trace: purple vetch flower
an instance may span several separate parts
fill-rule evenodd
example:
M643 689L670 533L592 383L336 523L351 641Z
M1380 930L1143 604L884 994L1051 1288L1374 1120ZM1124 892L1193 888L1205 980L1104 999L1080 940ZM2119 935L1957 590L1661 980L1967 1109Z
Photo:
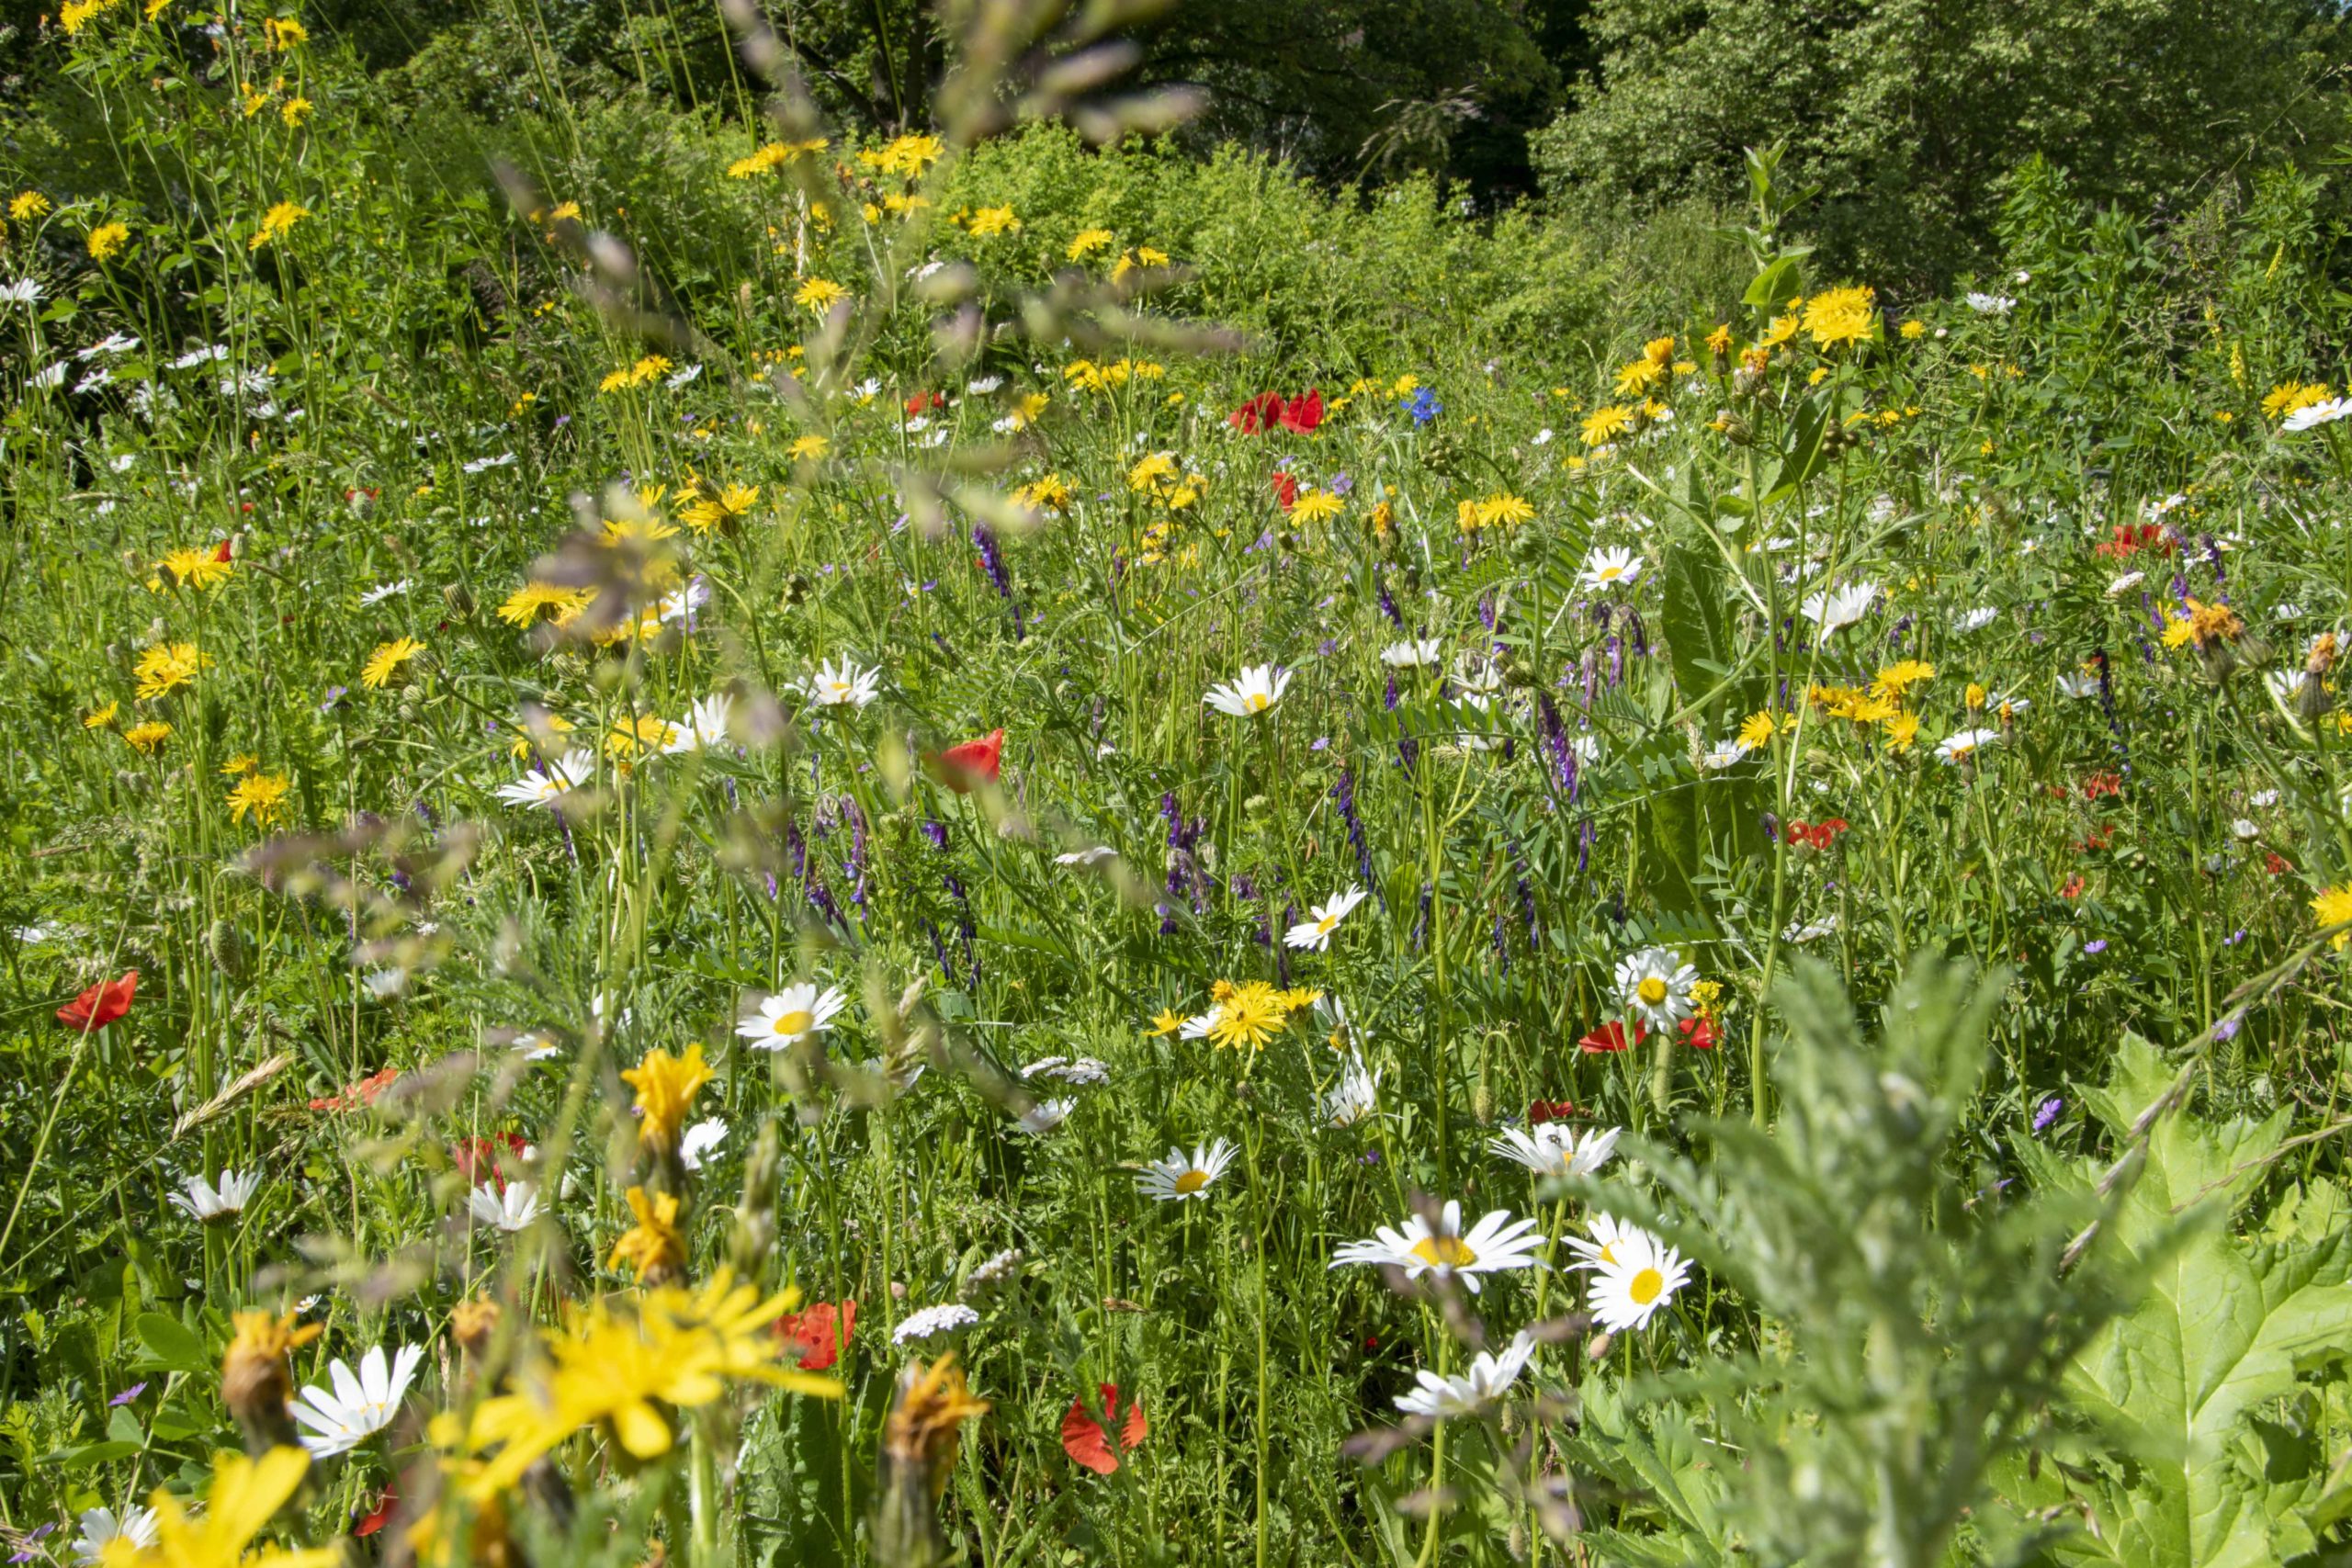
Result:
M120 1407L135 1400L146 1391L148 1383L143 1381L131 1385L111 1398L108 1403L109 1408Z
M1390 592L1385 577L1379 579L1378 596L1378 607L1396 629L1403 630L1405 626L1401 615Z
M1333 476L1327 488L1333 495L1343 498L1351 492L1354 483L1352 478L1342 470Z
M2086 954L2096 954L2103 953L2109 945L2105 939L2096 939L2085 944L2083 950Z
M2038 1108L2032 1120L2032 1132L2037 1134L2042 1133L2058 1119L2064 1107L2064 1100L2060 1097L2052 1096L2044 1100Z
M921 830L937 850L944 851L948 848L948 836L946 825L943 822L926 818L921 825Z
M2216 1043L2231 1040L2239 1032L2244 1021L2244 1013L2232 1013L2215 1024L2211 1031L2211 1037Z
M1356 852L1362 880L1378 893L1378 884L1374 875L1367 835L1355 805L1352 770L1343 765L1330 793L1336 807L1346 828L1350 843Z

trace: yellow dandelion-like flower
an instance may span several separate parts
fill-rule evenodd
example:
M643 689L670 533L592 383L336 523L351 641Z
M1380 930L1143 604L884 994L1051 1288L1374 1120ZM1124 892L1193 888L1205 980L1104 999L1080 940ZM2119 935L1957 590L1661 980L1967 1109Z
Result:
M1804 310L1804 328L1818 348L1827 348L1867 342L1874 336L1877 323L1874 290L1862 285L1827 290L1808 300Z
M151 700L193 682L201 670L211 666L214 661L191 642L157 644L144 650L133 671L137 680L136 695L142 700Z
M848 298L848 289L826 278L812 276L803 280L794 295L794 303L818 315L823 316L838 302Z
M285 237L300 220L309 216L309 209L293 201L281 201L273 205L265 215L260 227L248 240L249 250L257 250Z
M1595 447L1608 444L1630 429L1634 420L1634 410L1624 405L1604 405L1597 409L1582 422L1581 438L1585 446Z
M87 252L92 260L102 263L108 261L118 254L127 246L130 237L130 230L123 222L110 221L93 229L86 237Z
M85 716L83 722L85 730L94 730L111 727L116 721L119 713L119 702L110 701Z
M641 1144L663 1149L675 1147L678 1133L700 1087L715 1079L715 1072L705 1063L702 1044L695 1043L676 1057L662 1047L650 1051L638 1066L619 1075L636 1090L635 1105L639 1113L639 1134Z
M164 721L146 721L122 732L122 739L136 750L144 755L152 755L162 747L174 731L174 727Z
M188 547L169 552L160 564L170 572L179 585L208 591L233 574L233 562L218 558L215 551L199 547Z
M226 801L233 818L242 823L250 812L256 827L273 826L284 815L284 804L292 785L288 775L254 773L240 781L228 795Z
M2352 883L2343 886L2324 888L2309 901L2318 926L2323 929L2352 921ZM2352 932L2338 931L2331 941L2333 950L2343 951L2352 941Z
M372 689L379 689L387 685L415 656L424 651L425 645L414 638L404 636L378 646L365 662L361 673L363 684Z
M797 461L812 461L823 459L831 450L831 443L828 437L820 434L809 434L797 438L787 449L787 456Z
M1098 227L1084 229L1070 241L1065 251L1066 259L1072 262L1081 261L1095 252L1112 246L1116 241L1112 230Z
M52 210L52 204L47 197L39 191L29 189L21 192L11 200L8 209L8 217L15 221L28 221L45 215Z
M1342 509L1343 503L1340 498L1327 490L1317 489L1303 492L1297 496L1291 509L1292 517L1298 522L1314 522L1326 521L1337 515Z
M631 1267L639 1281L663 1282L684 1271L686 1260L685 1245L676 1226L681 1203L676 1195L666 1192L649 1196L641 1186L632 1186L625 1196L637 1222L617 1241L606 1263L609 1268Z

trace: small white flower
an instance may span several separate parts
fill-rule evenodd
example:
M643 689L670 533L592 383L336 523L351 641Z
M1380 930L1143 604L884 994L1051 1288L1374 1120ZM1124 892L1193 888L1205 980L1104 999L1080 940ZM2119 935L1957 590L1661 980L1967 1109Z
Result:
M2252 795L2249 799L2249 804L2256 808L2266 809L2275 806L2280 798L2279 791L2273 789L2267 789Z
M1542 1176L1583 1176L1598 1171L1610 1158L1622 1130L1616 1128L1596 1129L1580 1135L1565 1124L1556 1122L1537 1124L1525 1132L1507 1127L1489 1145L1491 1151Z
M1117 852L1109 846L1096 846L1055 856L1057 865L1081 867L1093 865L1116 857Z
M1980 728L1962 731L1946 738L1938 743L1937 753L1947 764L1956 764L1969 760L1983 746L1999 741L2000 734L1998 730Z
M1668 949L1654 947L1634 952L1620 962L1614 973L1620 1006L1655 1029L1667 1029L1691 1013L1690 993L1698 979L1697 971Z
M1040 1077L1078 1087L1098 1086L1109 1081L1109 1070L1106 1064L1092 1057L1068 1057L1057 1055L1041 1059L1023 1067L1020 1075L1024 1080Z
M2352 399L2330 398L2294 411L2286 417L2281 427L2285 433L2299 433L2343 419L2352 414Z
M679 1146L680 1157L686 1169L698 1172L703 1169L706 1158L716 1155L729 1131L723 1118L712 1117L697 1122L684 1129L681 1134Z
M225 1168L220 1174L218 1188L199 1175L188 1178L184 1183L185 1194L170 1194L170 1201L197 1221L207 1224L225 1222L239 1215L256 1192L262 1179L259 1171L241 1173Z
M334 1392L307 1385L290 1408L295 1420L311 1429L300 1440L315 1461L344 1453L390 1424L421 1360L424 1349L413 1346L401 1348L389 1364L381 1345L368 1350L356 1375L339 1359L328 1367Z
M2112 581L2106 590L2107 597L2119 598L2137 588L2145 581L2145 572L2135 570L2122 574Z
M2097 696L2100 689L2100 679L2093 673L2062 673L2057 678L2057 690L2062 696L2079 700Z
M1346 1128L1377 1116L1377 1090L1382 1069L1367 1069L1361 1057L1351 1053L1343 1064L1339 1079L1324 1097L1323 1107L1328 1125Z
M1978 314L2003 317L2007 316L2016 305L2016 300L2008 296L1972 290L1964 296L1966 304Z
M1593 1264L1587 1305L1603 1329L1613 1334L1643 1329L1688 1281L1690 1267L1678 1252L1647 1233L1628 1227L1617 1245L1615 1258Z
M26 378L25 385L32 389L51 389L62 385L69 367L62 360L44 367Z
M556 807L565 795L587 784L594 773L594 760L587 750L575 749L538 768L529 769L520 779L501 787L496 793L500 799L514 806Z
M705 367L697 361L677 370L663 379L666 389L678 390L691 384L702 375Z
M835 664L820 664L816 673L803 681L801 688L811 703L822 706L849 706L862 708L876 699L880 669L859 670L854 658L844 657Z
M1641 576L1643 562L1632 549L1619 547L1591 549L1586 558L1579 578L1579 583L1589 591L1597 592L1632 584Z
M990 395L1003 385L1003 377L997 375L989 375L975 379L968 383L967 389L969 394L978 396Z
M738 1033L758 1049L779 1050L815 1032L825 1032L846 1003L846 994L838 987L829 987L820 993L816 984L806 982L788 986L782 991L763 998L739 1022Z
M727 694L719 693L695 702L682 723L672 727L673 734L663 751L671 754L701 750L725 743L728 739L732 700Z
M529 1181L509 1180L502 1190L493 1183L486 1183L474 1189L469 1198L469 1211L475 1219L507 1234L518 1233L529 1226L538 1214L537 1189Z
M1416 1372L1417 1387L1396 1399L1396 1407L1408 1413L1442 1418L1475 1416L1502 1397L1515 1382L1534 1350L1537 1341L1523 1329L1517 1333L1500 1356L1481 1350L1463 1376L1446 1377L1424 1369Z
M1038 1101L1019 1118L1016 1124L1021 1131L1032 1134L1044 1134L1058 1126L1075 1108L1077 1102L1073 1098Z
M1991 607L1978 607L1965 612L1955 617L1954 626L1956 632L1964 635L1975 632L1993 623L1997 617L1997 610Z
M966 1292L990 1290L1011 1282L1017 1276L1026 1255L1019 1248L1008 1248L995 1254L972 1269L966 1281Z
M1388 645L1382 651L1380 657L1383 663L1392 668L1441 668L1444 662L1443 643L1440 638L1401 640Z
M917 1310L900 1322L892 1333L893 1343L900 1346L959 1330L979 1321L979 1314L970 1307L960 1303L944 1303Z
M35 278L27 276L0 287L0 304L31 306L41 298L43 291L41 284Z
M1146 1162L1136 1179L1138 1190L1159 1201L1206 1201L1208 1188L1222 1176L1238 1150L1227 1140L1219 1137L1213 1145L1197 1146L1188 1157L1181 1147L1171 1146L1165 1159Z
M1803 601L1802 609L1804 618L1814 624L1825 639L1843 627L1859 622L1870 610L1880 592L1876 584L1861 583L1841 586L1829 592L1815 592Z
M1285 945L1296 950L1327 951L1335 927L1369 895L1359 886L1352 886L1324 904L1311 908L1309 919L1291 926L1285 936Z
M1409 1280L1432 1272L1442 1280L1458 1278L1474 1293L1479 1292L1481 1273L1541 1267L1533 1254L1543 1241L1533 1218L1514 1221L1506 1210L1490 1211L1465 1235L1463 1230L1459 1201L1447 1201L1434 1228L1419 1213L1408 1217L1401 1230L1385 1225L1377 1228L1374 1239L1344 1244L1335 1253L1330 1268L1352 1265L1373 1265L1402 1269Z
M1290 672L1270 664L1244 668L1233 683L1214 685L1203 700L1217 711L1232 716L1249 717L1262 714L1279 702L1291 678Z
M76 1563L90 1568L101 1562L108 1545L119 1540L128 1541L132 1547L142 1550L156 1546L159 1537L156 1514L153 1508L131 1506L118 1517L111 1510L101 1507L87 1510L79 1517L80 1534L74 1544Z
M2306 613L2303 606L2297 603L2286 602L2275 606L2272 612L2273 620L2283 622L2290 622L2302 618Z
M368 607L380 603L389 598L409 592L413 586L413 580L404 578L392 582L383 584L368 589L361 594L359 602L362 607Z

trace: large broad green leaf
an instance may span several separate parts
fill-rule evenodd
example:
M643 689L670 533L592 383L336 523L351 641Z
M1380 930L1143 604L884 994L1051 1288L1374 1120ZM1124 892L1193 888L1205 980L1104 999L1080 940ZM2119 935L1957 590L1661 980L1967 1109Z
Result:
M2079 1561L2161 1568L2255 1568L2295 1556L2313 1544L2309 1514L2323 1501L2324 1475L2281 1458L2279 1430L2266 1420L2271 1402L2294 1391L2298 1364L2352 1351L2352 1237L2333 1191L2304 1203L2303 1224L2273 1224L2259 1239L2232 1234L2233 1213L2258 1182L2285 1134L2287 1116L2211 1126L2182 1111L2159 1123L2109 1243L2154 1263L2148 1296L2132 1314L2111 1324L2076 1359L2066 1386L2072 1403L2133 1461L2110 1472L2081 1474L2075 1488L2093 1528L2067 1541L2064 1554ZM2108 1090L2086 1095L2087 1106L2120 1139L2172 1076L2154 1048L2133 1037L2126 1040ZM2059 1180L2087 1181L2091 1169L2039 1158L2044 1175Z
M1738 705L1736 694L1716 694L1738 662L1733 644L1733 590L1720 579L1725 570L1719 557L1679 539L1667 547L1662 575L1663 598L1660 628L1665 637L1680 705L1699 704L1714 695L1699 716L1704 723L1709 714Z
M1713 1568L1731 1560L1732 1547L1716 1467L1728 1461L1732 1450L1704 1442L1683 1410L1666 1401L1653 1402L1637 1414L1627 1409L1617 1386L1599 1374L1587 1377L1580 1390L1583 1420L1567 1447L1574 1461L1631 1495L1617 1528L1591 1523L1579 1538L1606 1562L1634 1568Z

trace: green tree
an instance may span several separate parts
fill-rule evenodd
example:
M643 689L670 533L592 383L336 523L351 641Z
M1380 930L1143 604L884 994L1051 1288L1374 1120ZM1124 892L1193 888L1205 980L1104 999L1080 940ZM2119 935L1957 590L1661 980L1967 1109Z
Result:
M1824 192L1811 216L1832 263L1888 283L1943 281L1987 254L2002 175L2035 152L2068 167L2084 197L2143 209L2188 197L2256 151L2293 152L2332 107L2317 89L2333 80L2340 55L2340 26L2320 0L2245 0L2224 10L2198 0L1820 0L1796 8L1770 0L1596 0L1583 22L1602 59L1597 75L1572 89L1575 105L1536 138L1534 159L1550 194L1592 211L1690 197L1730 200L1739 188L1742 148L1786 141L1789 178Z

